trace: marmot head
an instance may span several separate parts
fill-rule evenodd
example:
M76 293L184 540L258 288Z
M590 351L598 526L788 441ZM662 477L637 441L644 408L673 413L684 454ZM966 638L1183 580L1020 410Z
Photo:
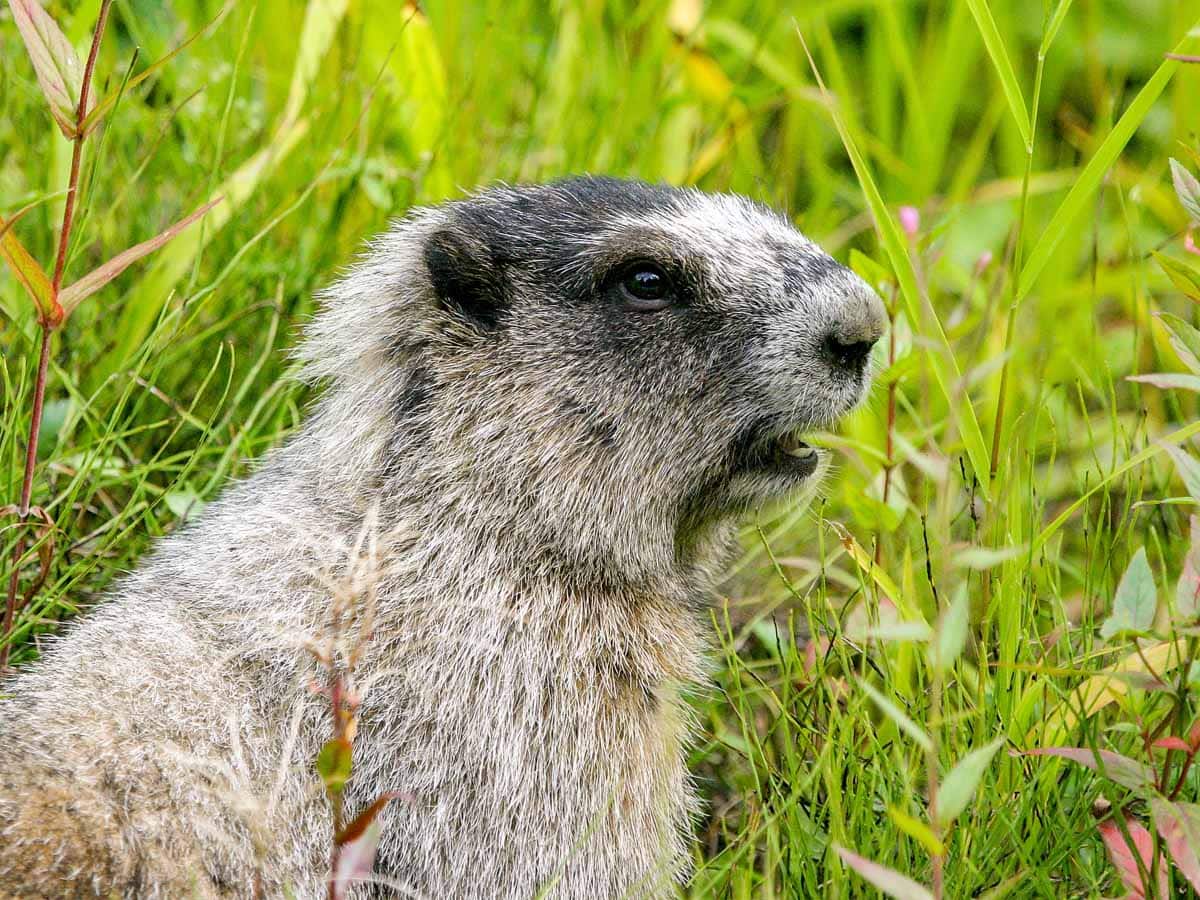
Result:
M359 267L327 294L329 308L313 325L307 351L315 372L337 382L330 401L347 435L355 433L354 416L385 430L382 491L411 507L426 503L515 547L532 564L614 568L627 577L647 577L669 566L698 566L741 514L799 489L818 473L820 454L803 443L804 432L833 422L862 400L869 383L869 353L885 327L884 308L870 287L799 233L783 216L745 198L589 176L544 186L501 187L412 215L375 243Z

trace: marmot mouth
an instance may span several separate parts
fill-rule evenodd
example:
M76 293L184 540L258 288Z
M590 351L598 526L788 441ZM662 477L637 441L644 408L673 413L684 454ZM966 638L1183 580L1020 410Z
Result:
M733 457L734 471L778 474L797 479L809 478L817 470L821 452L804 441L804 431L794 430L781 433L763 433L764 429L756 428L747 433L737 444Z

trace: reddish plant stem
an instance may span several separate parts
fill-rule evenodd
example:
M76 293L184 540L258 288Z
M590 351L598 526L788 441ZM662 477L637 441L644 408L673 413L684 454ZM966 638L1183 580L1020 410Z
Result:
M16 613L20 566L27 546L23 528L29 516L43 410L52 334L63 322L63 310L57 299L64 275L73 224L83 145L85 138L83 125L86 118L90 87L112 0L102 1L82 79L76 114L76 126L72 141L72 159L52 281L52 318L38 316L42 335L29 432L26 448L24 472L18 510L18 521L22 531L14 547L4 609L3 627L0 631L0 639L5 641L0 648L0 675L7 670L10 651L10 639Z
M38 365L22 487L18 508L18 519L23 526L29 515L32 493L32 487L44 402L44 396L50 353L51 329L45 326L42 331L41 347ZM12 569L9 576L4 613L3 627L0 631L0 637L7 637L11 633L15 616L20 564L27 547L23 532L18 538L12 557ZM7 670L10 646L6 641L0 648L0 674Z
M82 149L85 138L84 131L90 88L100 44L107 21L111 0L103 0L88 57L85 65L76 115L76 130L73 140L73 150L67 195L65 200L61 232L52 281L55 304L64 273L72 226L78 186Z

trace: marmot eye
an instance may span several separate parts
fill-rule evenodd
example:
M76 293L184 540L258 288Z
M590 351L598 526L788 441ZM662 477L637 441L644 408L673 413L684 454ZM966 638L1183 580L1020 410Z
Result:
M639 262L630 266L621 277L620 286L627 304L632 308L643 311L655 311L663 309L672 303L674 292L670 280L664 271L657 265L647 262Z

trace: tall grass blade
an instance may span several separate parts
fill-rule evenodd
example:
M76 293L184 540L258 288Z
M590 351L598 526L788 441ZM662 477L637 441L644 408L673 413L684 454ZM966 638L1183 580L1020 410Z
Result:
M921 322L919 310L924 298L918 284L905 239L882 197L866 160L834 100L830 97L802 34L796 30L859 182L899 285L907 314L914 328ZM936 346L927 355L933 375L959 430L984 498L990 497L990 463L986 443L973 406L963 387L962 375L952 348L936 311L930 309L930 318L934 325ZM962 398L956 396L956 390L963 390Z
M1027 295L1065 236L1074 229L1075 224L1111 166L1125 147L1181 64L1177 60L1166 59L1142 88L1088 163L1042 233L1039 241L1022 268L1014 302L1018 302ZM1194 39L1190 33L1175 47L1175 52L1182 52ZM1193 30L1200 25L1199 19L1193 26Z
M310 0L307 6L283 117L283 122L293 122L300 118L312 83L335 35L348 6L348 0Z
M1027 150L1032 149L1032 135L1028 109L1006 48L986 0L967 0L967 4L975 21L986 49L1000 80L1002 88L1014 121L1018 129L1023 143Z

